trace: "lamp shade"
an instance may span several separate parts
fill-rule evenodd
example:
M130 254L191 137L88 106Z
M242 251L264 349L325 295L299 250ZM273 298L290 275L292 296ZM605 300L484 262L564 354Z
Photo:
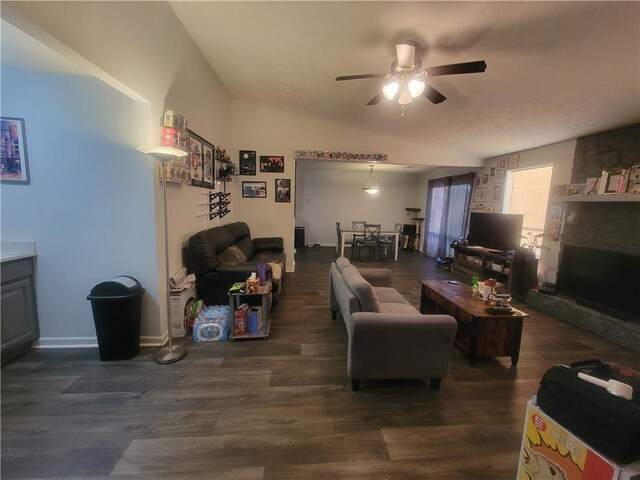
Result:
M153 157L162 162L165 162L177 158L183 157L189 154L188 152L177 148L166 146L141 146L136 149L141 152L149 155Z
M370 175L368 181L366 185L363 189L366 193L370 194L374 194L378 192L379 190L379 186L373 182L373 171L374 165L370 165L371 169L370 171Z
M393 81L383 86L383 93L386 98L390 100L393 100L400 86L398 82L397 81Z
M425 84L422 80L412 79L408 84L408 89L412 97L415 98L419 96L424 92L425 88Z

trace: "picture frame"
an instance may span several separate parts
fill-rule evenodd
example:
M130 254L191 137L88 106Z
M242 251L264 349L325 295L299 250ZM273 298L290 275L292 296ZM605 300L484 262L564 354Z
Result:
M519 163L519 154L513 154L509 156L509 160L508 169L515 169L518 167Z
M191 186L203 186L203 146L201 137L190 131L189 144L189 163L191 179Z
M586 183L578 183L576 184L571 184L567 185L566 192L565 196L584 195L587 185Z
M491 178L495 177L496 173L496 167L490 167L490 171L489 176Z
M256 176L256 151L244 150L239 150L239 174L243 175Z
M266 181L242 181L242 198L267 198L267 190Z
M562 219L563 209L561 205L550 205L548 211L548 218L549 222L561 222Z
M483 174L482 179L482 184L487 184L489 179L489 174Z
M496 172L496 178L498 178L502 179L506 177L506 170L500 170Z
M509 158L510 157L506 156L498 159L497 168L498 171L502 170L506 170L509 163Z
M275 173L284 173L284 156L260 156L260 172Z
M291 179L275 179L275 202L284 203L291 203Z
M587 180L585 189L584 194L587 195L593 195L597 194L600 177L588 177Z
M0 132L2 141L0 171L0 182L5 183L30 184L30 178L26 137L25 122L23 118L9 117L0 117Z
M479 203L483 203L486 202L487 190L487 188L477 188L475 192L474 198L475 202Z
M203 148L203 167L202 182L202 186L208 188L214 188L214 169L215 171L214 162L214 146L205 141L202 142Z
M504 190L504 185L495 185L494 188L492 201L495 202L501 202L503 198Z

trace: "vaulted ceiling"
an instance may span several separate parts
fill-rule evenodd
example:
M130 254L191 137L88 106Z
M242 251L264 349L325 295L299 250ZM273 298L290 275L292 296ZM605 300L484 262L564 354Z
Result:
M636 122L640 119L640 2L182 2L169 3L233 98L420 144L436 145L484 158L522 150ZM381 88L384 80L374 79L335 82L335 76L363 73L388 72L395 57L395 43L409 39L422 46L421 56L424 67L484 59L488 66L484 74L433 77L427 81L448 98L438 106L421 97L406 107L402 118L399 104L385 100L375 107L365 105Z

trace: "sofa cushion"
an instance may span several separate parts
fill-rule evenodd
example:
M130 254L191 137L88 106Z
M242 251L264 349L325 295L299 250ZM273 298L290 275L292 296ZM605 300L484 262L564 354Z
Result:
M219 262L223 264L238 263L247 261L247 257L238 246L232 245L217 255Z
M409 304L399 303L380 303L380 312L386 314L419 314L419 311L413 306Z
M231 239L232 243L236 244L245 237L250 237L250 230L247 224L243 222L235 222L225 225L224 227L228 233Z
M256 251L252 240L249 235L241 238L237 241L235 245L242 251L246 259L252 259Z
M342 272L344 268L351 265L350 261L345 257L340 257L336 259L335 263L337 268L339 272Z
M342 275L347 285L357 298L360 307L360 311L365 312L380 312L380 304L371 284L366 281L361 275L356 267L352 265L343 269Z
M390 303L411 304L401 294L394 289L389 287L373 287L375 293L378 298L379 304Z

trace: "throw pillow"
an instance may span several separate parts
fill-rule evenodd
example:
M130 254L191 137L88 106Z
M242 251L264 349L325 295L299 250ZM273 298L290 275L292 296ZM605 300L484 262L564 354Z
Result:
M222 264L226 264L239 263L246 262L247 260L243 252L236 246L232 245L217 255L218 259Z
M380 312L381 310L379 302L372 285L364 279L356 267L352 265L343 269L342 274L343 278L356 297L360 307L360 311L365 312Z

